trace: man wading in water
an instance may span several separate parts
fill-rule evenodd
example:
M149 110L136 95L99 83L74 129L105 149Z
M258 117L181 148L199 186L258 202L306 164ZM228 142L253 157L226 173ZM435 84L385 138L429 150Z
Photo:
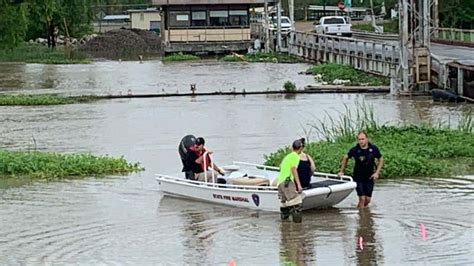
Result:
M367 134L361 130L357 136L358 144L349 150L349 152L343 157L339 174L341 177L344 173L349 158L354 158L355 162L353 173L354 180L357 184L356 190L359 197L358 208L362 208L366 206L370 203L374 186L374 181L378 179L382 168L384 164L384 160L377 146L369 143ZM377 158L377 164L375 161Z
M303 144L301 140L295 140L292 145L292 152L284 157L284 158L280 165L280 171L277 179L278 193L281 203L281 217L283 220L288 219L290 215L291 215L294 222L299 223L302 221L301 210L302 199L299 193L301 193L302 189L297 170L298 165L300 161L300 157L299 155L303 149Z

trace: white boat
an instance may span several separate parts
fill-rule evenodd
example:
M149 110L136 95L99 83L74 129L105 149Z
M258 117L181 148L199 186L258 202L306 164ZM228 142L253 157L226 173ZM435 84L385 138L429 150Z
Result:
M278 191L277 187L272 185L278 174L278 168L274 167L242 162L234 162L233 165L222 167L227 172L218 183L210 183L190 180L183 177L179 177L157 174L156 179L158 182L159 188L165 196L177 197L245 208L275 212L280 212L280 202L278 198ZM338 176L334 174L315 172L312 178L310 188L303 190L302 195L303 200L302 205L303 210L325 208L336 205L350 195L356 186L356 184L350 176Z

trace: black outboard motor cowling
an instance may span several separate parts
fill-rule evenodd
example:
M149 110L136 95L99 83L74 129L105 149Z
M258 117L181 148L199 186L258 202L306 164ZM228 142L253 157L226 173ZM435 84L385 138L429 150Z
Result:
M186 178L189 179L194 179L194 175L192 171L187 173L186 168L186 164L185 159L190 147L196 143L196 137L193 135L187 135L182 138L182 139L179 144L178 149L179 154L182 162L183 167L182 172L185 172Z

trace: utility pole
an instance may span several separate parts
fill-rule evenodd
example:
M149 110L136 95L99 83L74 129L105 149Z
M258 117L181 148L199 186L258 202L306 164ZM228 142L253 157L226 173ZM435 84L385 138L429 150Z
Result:
M277 52L281 52L282 44L281 24L281 0L277 2L277 48Z
M433 11L433 26L435 29L434 33L436 38L440 37L439 36L439 4L439 0L434 0Z
M408 0L400 0L399 9L399 25L400 55L400 62L401 84L401 90L407 93L409 86L410 82L408 77L409 75L409 44L408 21Z
M288 0L289 8L289 14L290 20L293 26L294 24L295 26L294 11L294 0Z
M400 17L399 21L400 31L399 35L400 45L400 61L399 78L401 81L401 86L400 91L405 94L411 94L417 90L425 91L429 88L429 84L431 80L431 64L430 41L430 14L431 0L399 0L399 11Z
M264 24L265 34L265 52L268 53L270 52L270 32L269 25L268 6L268 0L265 0L264 5L264 20L265 26Z

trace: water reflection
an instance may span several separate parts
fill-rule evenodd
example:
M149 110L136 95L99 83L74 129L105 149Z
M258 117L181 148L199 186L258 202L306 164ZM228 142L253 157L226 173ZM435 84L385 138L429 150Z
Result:
M200 263L210 265L211 263L209 260L211 253L211 248L213 240L212 235L208 233L213 231L207 226L206 222L210 218L201 212L189 210L183 210L182 212L184 223L183 230L184 228L185 244L185 253L199 253L201 259ZM194 254L185 254L186 257L192 258Z
M287 265L307 265L308 260L315 258L314 249L313 237L308 237L309 233L305 228L303 223L283 222L280 225L281 236L280 247L280 264Z
M376 234L374 227L374 221L372 212L369 207L360 209L358 214L359 218L358 228L356 234L356 239L359 243L359 238L362 237L363 241L363 246L362 250L358 242L358 248L356 249L357 265L372 265L383 264L383 258L381 248L381 244L377 243Z

